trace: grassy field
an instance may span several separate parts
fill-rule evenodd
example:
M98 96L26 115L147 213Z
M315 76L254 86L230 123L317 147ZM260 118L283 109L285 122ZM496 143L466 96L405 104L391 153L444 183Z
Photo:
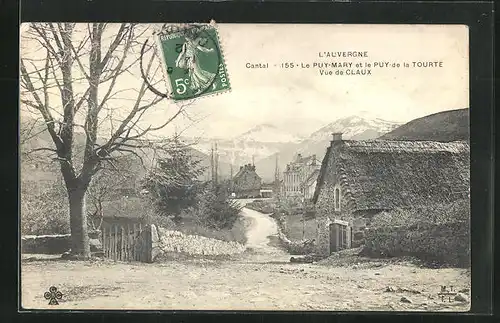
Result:
M317 234L317 227L315 219L306 220L304 227L301 215L286 215L286 221L285 234L290 240L294 241L303 239L303 231L305 231L304 239L315 239Z

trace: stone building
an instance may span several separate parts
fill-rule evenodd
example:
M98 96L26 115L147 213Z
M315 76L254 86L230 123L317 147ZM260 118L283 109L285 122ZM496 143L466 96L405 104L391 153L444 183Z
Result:
M310 200L313 198L317 183L318 175L319 177L320 170L321 169L317 168L307 177L302 186L303 194L303 195L306 200Z
M256 167L250 164L246 164L248 165L241 166L237 174L233 177L232 184L233 191L236 198L252 198L259 197L262 184L261 178L256 172Z
M300 154L298 154L295 159L287 165L285 170L283 173L283 179L282 194L284 198L289 198L298 197L302 198L307 191L304 191L305 186L307 186L306 180L310 181L315 179L309 177L320 168L320 164L315 155L304 157Z
M323 159L313 200L317 214L318 235L317 240L319 253L325 255L338 250L360 246L364 241L364 229L369 226L371 217L380 212L426 205L454 202L468 196L470 181L470 150L468 142L452 142L448 143L425 141L387 141L383 140L357 141L342 140L342 134L333 134L333 139Z

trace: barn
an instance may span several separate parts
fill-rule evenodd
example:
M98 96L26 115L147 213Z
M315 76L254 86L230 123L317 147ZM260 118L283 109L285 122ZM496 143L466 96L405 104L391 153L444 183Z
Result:
M468 198L470 183L470 148L468 143L460 141L447 143L427 141L394 141L382 140L362 141L342 140L342 133L335 133L323 159L313 199L317 215L318 237L318 253L327 255L332 252L361 245L364 241L364 229L368 227L373 216L381 212L427 205L448 203Z

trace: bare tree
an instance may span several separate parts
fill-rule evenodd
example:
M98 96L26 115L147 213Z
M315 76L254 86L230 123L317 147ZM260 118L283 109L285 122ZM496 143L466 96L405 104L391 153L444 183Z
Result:
M133 194L138 194L138 183L142 176L133 168L137 161L135 156L126 156L116 158L115 163L116 168L104 168L95 175L87 193L89 205L87 212L90 226L92 230L100 230L104 215L104 204L118 199L124 196L124 189L129 193L134 190Z
M140 41L152 31L135 24L119 24L94 23L86 24L64 23L33 23L21 38L25 47L22 51L20 64L21 104L42 118L53 144L49 147L41 147L36 150L50 151L58 162L68 196L72 242L71 253L84 258L91 257L87 229L85 201L86 193L94 175L106 165L113 167L114 159L121 154L132 154L143 160L138 150L151 146L150 133L164 128L184 112L184 106L176 105L170 116L159 125L142 125L146 113L165 98L148 91L147 83L140 78L140 86L130 84L128 89L123 89L124 81L119 81L126 75L139 75L133 70L138 68L140 56L137 49L141 47ZM147 49L143 59L145 74L154 80L162 69L152 46ZM83 132L86 138L81 156L77 154L74 141L76 128ZM113 108L115 102L120 102L120 108ZM36 50L31 55L28 50Z

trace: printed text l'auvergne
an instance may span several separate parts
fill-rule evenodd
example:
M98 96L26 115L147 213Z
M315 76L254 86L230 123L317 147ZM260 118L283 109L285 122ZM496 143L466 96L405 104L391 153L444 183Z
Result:
M352 58L364 57L368 57L368 52L366 51L321 51L319 52L318 53L318 57L323 58Z

